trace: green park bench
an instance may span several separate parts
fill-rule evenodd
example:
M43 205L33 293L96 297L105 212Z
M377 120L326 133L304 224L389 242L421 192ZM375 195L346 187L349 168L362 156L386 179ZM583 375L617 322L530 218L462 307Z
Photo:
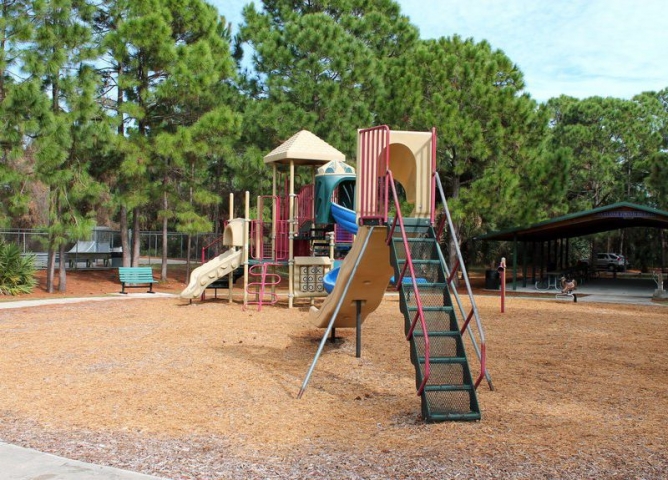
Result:
M128 294L125 290L127 288L142 288L148 286L149 288L148 293L155 293L152 288L156 281L153 277L153 271L151 267L118 267L119 279L122 285L122 289L121 294Z

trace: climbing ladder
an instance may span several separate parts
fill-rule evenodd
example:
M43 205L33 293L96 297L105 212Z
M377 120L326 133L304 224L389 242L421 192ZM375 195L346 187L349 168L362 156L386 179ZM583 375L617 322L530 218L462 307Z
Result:
M275 287L280 283L281 279L280 275L272 271L279 265L271 262L264 262L251 265L249 269L249 276L257 277L257 281L249 282L247 286L247 293L255 298L247 301L247 305L258 305L258 311L261 311L263 304L273 305L278 302L278 297L275 291ZM271 267L272 272L268 271Z
M405 333L410 343L411 360L416 370L416 387L421 398L423 418L429 422L452 420L477 420L481 417L476 392L451 297L450 288L446 281L445 266L435 232L428 219L405 218L403 222L403 232L395 228L390 241L391 258L395 277L404 280L397 283L400 294L400 308L405 320ZM415 283L408 273L411 265L415 276ZM416 321L421 309L424 321Z

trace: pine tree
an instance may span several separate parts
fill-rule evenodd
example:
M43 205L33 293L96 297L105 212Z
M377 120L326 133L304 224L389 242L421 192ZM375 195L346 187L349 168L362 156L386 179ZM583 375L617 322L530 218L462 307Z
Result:
M400 12L398 5L390 0L326 0L314 1L264 0L262 12L252 4L244 9L244 23L236 40L240 52L246 44L253 48L253 71L242 85L256 101L249 104L245 114L248 120L245 135L251 143L261 138L265 143L256 145L263 149L272 148L301 129L308 129L351 157L355 151L357 129L372 125L376 120L374 113L383 88L384 59L398 55L401 50L417 39L417 31Z
M4 187L0 194L0 226L20 226L16 224L28 211L29 197L27 193L26 183L30 177L31 167L26 154L27 144L26 139L35 135L39 129L40 119L48 108L45 97L39 90L39 82L34 79L26 78L20 75L22 53L26 48L34 33L31 21L32 13L31 2L26 0L0 0L0 182Z
M59 280L58 291L66 291L66 249L69 244L88 235L95 224L94 209L96 200L100 195L99 185L91 179L88 170L91 154L94 150L91 144L95 137L91 135L98 117L94 100L97 76L89 63L96 57L91 42L91 31L87 24L93 12L91 5L83 0L52 0L51 2L34 2L34 23L36 28L33 47L25 56L25 69L35 78L40 79L50 98L51 125L42 127L37 142L37 171L39 179L49 188L49 204L47 290L53 292L56 254L59 253Z
M119 154L117 159L119 175L114 179L114 186L121 212L121 233L124 238L127 231L127 211L132 213L133 236L132 255L128 258L129 249L124 245L124 265L138 263L140 219L149 220L155 213L163 228L163 258L162 277L166 279L167 231L168 224L175 221L173 199L183 197L179 183L195 165L198 172L207 168L207 162L182 160L200 155L189 146L193 135L186 130L193 127L203 115L216 111L223 124L214 126L211 134L232 135L235 122L226 120L233 116L230 110L216 95L225 79L233 75L233 64L228 44L221 33L220 21L213 7L200 0L151 0L132 2L118 0L97 14L97 31L104 36L102 42L106 50L103 57L107 65L105 76L110 87L109 92L116 92L116 97L108 99L119 120L118 134ZM184 151L172 150L172 145L178 145Z
M457 236L464 241L482 228L488 230L537 214L530 206L538 206L539 193L529 196L536 186L530 183L535 176L524 175L528 169L554 173L552 166L541 157L539 149L546 124L546 118L538 114L538 105L524 92L523 74L502 51L494 50L486 41L478 42L455 37L422 41L393 63L386 77L387 95L382 111L395 128L422 131L436 127L438 135L438 165L454 219ZM542 177L561 178L544 173ZM543 191L540 200L546 199Z

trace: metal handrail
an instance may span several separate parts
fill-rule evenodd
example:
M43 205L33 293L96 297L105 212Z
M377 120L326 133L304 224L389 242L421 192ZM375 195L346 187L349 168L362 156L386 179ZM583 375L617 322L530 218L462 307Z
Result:
M454 225L450 214L441 180L437 172L434 172L435 182L438 188L447 222L449 230L453 236L452 243L454 244L457 257L457 268L461 268L462 274L464 280L471 304L471 309L462 327L461 333L468 332L480 363L480 373L475 383L476 389L484 378L486 378L490 390L494 390L494 388L491 377L486 367L486 344L484 331L469 279L455 232ZM474 317L480 340L479 346L470 326L470 322ZM453 292L463 318L465 317L464 310L456 288L453 288ZM448 271L447 262L444 261L449 282L456 276L456 269L451 273ZM446 224L440 223L436 238L439 238L445 225Z
M396 210L396 214L388 235L388 242L392 241L394 232L398 222L406 255L406 264L395 284L401 287L403 284L403 279L407 265L411 276L411 280L417 311L415 317L411 322L411 325L407 334L407 341L412 338L418 319L421 325L424 336L425 352L425 366L423 379L421 384L418 389L417 394L421 395L430 377L430 344L427 326L425 321L421 298L419 294L410 248L406 234L397 193L392 173L388 168L386 175L386 190L391 189Z
M353 265L352 270L344 286L343 291L327 326L320 343L317 351L310 366L306 376L298 393L297 398L300 399L305 391L312 375L318 360L324 348L325 343L332 330L342 305L347 295L349 289L355 276L359 265L366 251L370 239L373 234L375 227L372 226L365 239L360 252Z

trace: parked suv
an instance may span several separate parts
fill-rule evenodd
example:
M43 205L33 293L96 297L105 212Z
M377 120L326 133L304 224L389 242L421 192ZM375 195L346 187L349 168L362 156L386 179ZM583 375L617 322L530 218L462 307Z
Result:
M624 256L619 254L611 253L598 253L595 262L597 269L605 269L611 271L624 271L626 267L626 262Z
M595 268L599 270L603 269L611 271L625 271L627 264L623 255L612 253L598 253L595 260ZM579 263L585 265L589 265L590 259L588 258L582 258Z

